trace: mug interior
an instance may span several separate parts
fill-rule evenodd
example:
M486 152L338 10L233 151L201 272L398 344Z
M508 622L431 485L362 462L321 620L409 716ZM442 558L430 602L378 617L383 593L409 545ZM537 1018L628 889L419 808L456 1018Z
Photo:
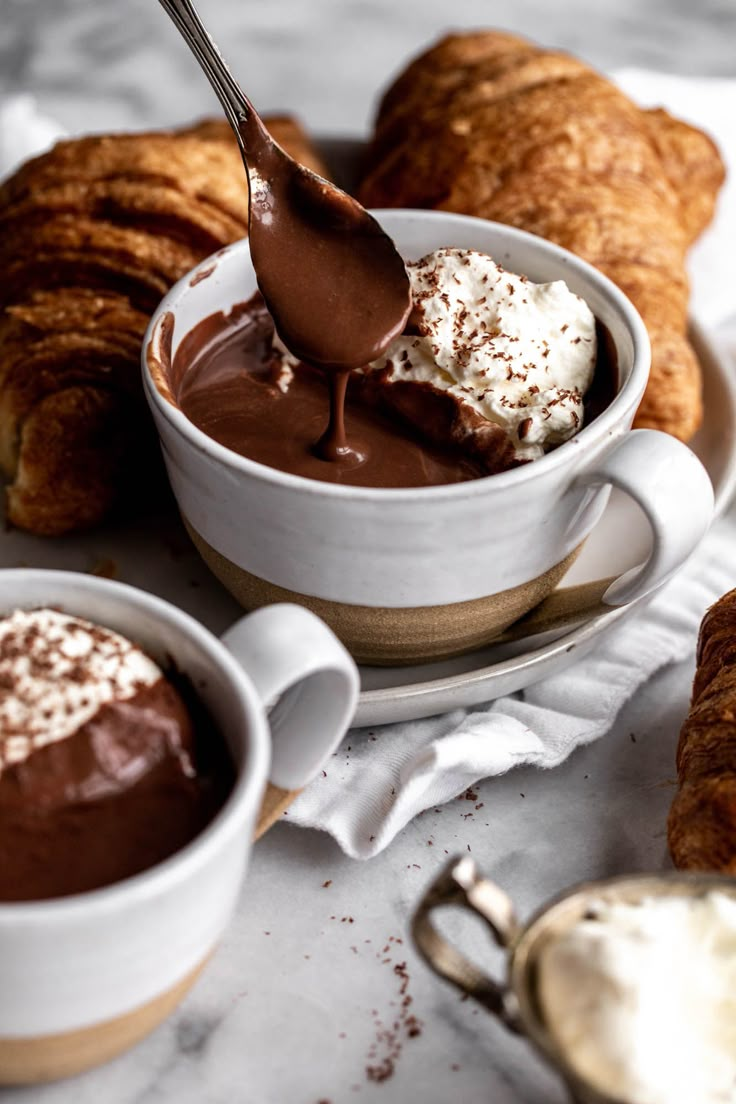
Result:
M234 820L241 821L245 807L256 808L267 767L267 739L261 705L248 678L222 644L193 618L158 598L121 583L65 571L10 569L0 572L0 617L19 608L51 607L114 630L140 646L164 670L184 676L214 722L217 735L225 741L237 775L233 789L209 825L188 844L163 861L132 877L80 894L25 903L0 903L0 930L4 914L8 920L20 910L48 910L57 907L67 911L77 900L106 899L119 892L126 893L133 883L140 886L166 871L173 876L176 868L203 852L196 862L206 861L205 853L216 844L216 838Z
M506 270L525 276L536 283L563 279L571 291L583 298L610 335L616 358L616 395L609 407L614 406L622 393L636 389L635 403L643 392L649 369L647 332L635 308L610 280L578 257L536 235L482 219L435 211L388 209L372 212L391 236L405 261L417 260L436 249L451 247L485 252ZM178 381L160 366L152 352L152 338L164 312L173 315L172 363L183 338L200 322L217 311L228 312L238 303L246 302L258 289L246 239L224 249L202 262L173 288L154 314L145 343L144 363L159 394L175 406ZM186 419L193 435L207 437ZM586 435L587 425L575 437ZM564 449L567 441L549 455ZM534 467L547 458L535 460ZM606 415L605 410L595 421Z

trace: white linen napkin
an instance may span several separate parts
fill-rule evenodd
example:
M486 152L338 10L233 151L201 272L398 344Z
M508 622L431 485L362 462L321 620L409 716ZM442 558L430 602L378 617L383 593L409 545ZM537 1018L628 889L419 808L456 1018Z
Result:
M456 797L480 779L502 774L523 763L551 769L565 759L574 749L605 735L626 700L663 665L684 659L694 651L698 625L708 605L736 583L736 511L716 525L694 558L649 606L605 635L594 651L566 671L527 689L524 694L500 699L488 705L413 722L351 731L322 774L303 792L288 812L288 823L328 831L350 857L365 859L379 853L416 814ZM729 169L729 181L722 192L716 219L691 253L690 266L693 285L692 312L711 328L736 312L736 80L699 80L628 69L614 76L621 87L644 107L662 106L709 132L718 143ZM729 350L736 355L736 329Z
M625 701L659 668L693 653L698 624L708 604L736 584L736 563L730 566L736 541L736 511L716 525L696 556L647 608L610 632L590 655L570 669L515 696L469 710L461 710L420 721L351 731L331 761L288 811L288 823L329 831L349 856L368 859L384 848L417 813L457 796L481 778L502 774L517 765L528 764L549 768L561 763L574 749L605 734ZM719 143L732 175L722 197L716 220L691 255L694 313L712 327L736 312L733 246L736 242L736 81L691 79L627 70L616 77L624 89L645 106L662 105L709 131ZM31 97L22 94L0 102L0 179L27 157L41 151L63 133L54 122L39 114ZM730 330L730 349L736 354L736 325Z

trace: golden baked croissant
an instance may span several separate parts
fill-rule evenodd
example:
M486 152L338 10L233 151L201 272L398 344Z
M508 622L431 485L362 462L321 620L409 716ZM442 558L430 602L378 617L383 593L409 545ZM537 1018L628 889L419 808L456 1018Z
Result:
M20 168L0 188L0 255L4 276L0 292L0 468L11 482L7 490L7 517L11 523L38 534L55 535L94 525L125 499L158 482L151 473L161 470L157 447L140 386L140 346L150 312L173 283L206 256L247 233L247 186L238 149L227 123L213 120L176 132L98 136L63 142ZM324 174L324 169L297 123L286 116L268 120L273 135L290 153Z
M652 341L653 361L649 385L636 424L664 429L687 441L695 431L702 416L699 366L686 337L688 286L684 265L687 248L710 220L725 170L712 140L661 110L643 111L600 75L574 57L542 49L516 36L493 32L450 35L410 64L382 98L359 197L368 207L399 206L445 209L509 223L557 242L600 268L630 297L645 321Z
M677 754L679 789L670 810L668 821L668 844L675 865L682 869L719 871L730 874L736 874L736 589L721 598L707 613L701 626L697 652L697 667L693 687L691 708L681 731Z

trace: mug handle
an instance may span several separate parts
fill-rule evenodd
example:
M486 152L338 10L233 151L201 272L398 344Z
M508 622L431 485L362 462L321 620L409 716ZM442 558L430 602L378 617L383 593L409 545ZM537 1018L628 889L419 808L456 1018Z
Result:
M658 588L674 575L698 546L708 529L713 516L714 496L711 481L701 462L689 448L672 436L657 430L642 429L629 432L603 457L580 475L579 481L592 488L609 484L620 488L637 502L648 519L653 535L653 549L646 562L626 572L607 587L601 599L605 605L620 606L641 598Z
M354 715L360 687L358 671L353 659L331 630L312 612L293 604L275 604L254 611L237 622L221 637L221 641L245 670L265 708L271 707L269 715L272 749L269 779L272 785L283 791L298 791L313 777L339 744Z
M412 921L412 936L417 948L433 971L497 1016L512 1030L519 1031L520 1027L515 999L509 987L490 978L438 932L431 916L439 908L454 906L471 910L486 922L497 945L503 948L511 947L520 931L511 900L497 885L479 875L475 862L467 856L451 859L420 901Z

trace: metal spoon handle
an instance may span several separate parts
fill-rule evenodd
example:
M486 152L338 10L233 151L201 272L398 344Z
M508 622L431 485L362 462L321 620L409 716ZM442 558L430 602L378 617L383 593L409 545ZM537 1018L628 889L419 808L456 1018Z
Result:
M158 0L174 23L199 63L220 101L241 148L245 154L244 142L239 124L255 110L231 73L214 41L205 28L191 0Z

